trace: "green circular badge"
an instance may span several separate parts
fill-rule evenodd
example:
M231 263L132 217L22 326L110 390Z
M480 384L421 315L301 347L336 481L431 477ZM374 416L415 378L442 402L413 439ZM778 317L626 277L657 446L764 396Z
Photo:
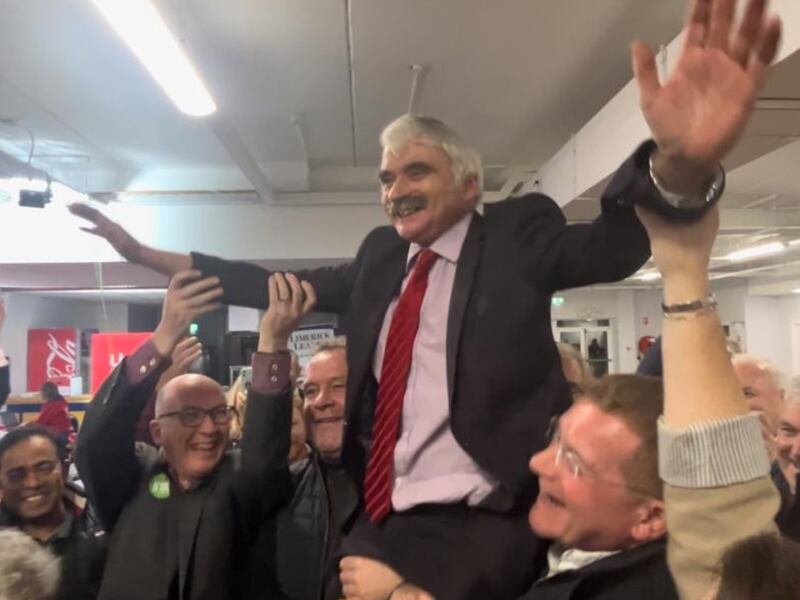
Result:
M152 496L158 499L165 499L169 497L170 493L170 482L166 474L161 473L154 476L149 483L149 490Z

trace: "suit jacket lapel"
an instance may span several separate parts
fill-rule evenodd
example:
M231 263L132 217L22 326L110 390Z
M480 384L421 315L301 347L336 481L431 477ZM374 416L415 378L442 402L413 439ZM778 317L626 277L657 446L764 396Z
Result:
M475 276L482 248L485 229L483 218L479 213L475 212L466 236L459 256L451 298L448 318L446 348L448 394L451 405L453 400L457 352L470 292Z
M377 255L371 265L380 267L380 270L373 268L366 278L364 305L359 308L363 313L349 315L353 320L347 335L352 338L348 343L350 376L353 383L347 386L352 395L348 397L347 414L347 422L352 422L357 416L352 412L365 400L356 396L365 386L371 370L375 350L385 314L394 296L399 293L405 273L408 250L408 243L398 237L391 245L374 249Z
M191 572L190 566L194 556L199 526L206 503L213 490L214 482L212 481L201 489L191 492L184 498L180 508L178 540L179 598L184 598L188 578Z

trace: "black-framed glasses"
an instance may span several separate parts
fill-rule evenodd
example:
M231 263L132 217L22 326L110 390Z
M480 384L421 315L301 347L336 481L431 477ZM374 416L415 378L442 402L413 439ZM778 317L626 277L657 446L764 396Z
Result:
M44 460L35 464L30 468L22 466L9 469L6 473L6 478L10 483L17 484L21 483L26 479L29 472L32 471L38 477L45 477L51 475L55 470L58 462L49 460Z
M207 415L211 418L212 422L217 425L228 425L237 411L232 407L227 405L220 405L207 410L197 407L187 407L180 410L160 415L158 419L169 417L177 416L180 422L184 427L191 428L199 427Z

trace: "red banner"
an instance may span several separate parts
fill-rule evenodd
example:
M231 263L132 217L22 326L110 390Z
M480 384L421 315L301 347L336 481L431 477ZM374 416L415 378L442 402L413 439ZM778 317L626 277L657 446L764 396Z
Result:
M151 337L153 333L100 333L91 335L91 393L94 394L103 382L124 357L135 352L142 343Z
M78 330L73 328L55 328L51 329L32 329L28 331L27 391L38 391L46 381L51 381L61 388L70 386L70 378L79 375L78 359L79 355L79 343Z

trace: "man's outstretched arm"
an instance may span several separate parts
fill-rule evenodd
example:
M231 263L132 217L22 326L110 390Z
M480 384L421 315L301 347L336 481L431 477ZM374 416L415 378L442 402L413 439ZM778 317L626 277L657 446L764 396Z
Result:
M142 244L132 236L121 226L104 215L99 211L89 205L81 203L74 203L69 206L70 213L87 220L93 226L87 227L81 227L82 230L107 240L116 251L130 263L141 265L170 277L178 272L192 269L192 259L190 255L159 250Z

